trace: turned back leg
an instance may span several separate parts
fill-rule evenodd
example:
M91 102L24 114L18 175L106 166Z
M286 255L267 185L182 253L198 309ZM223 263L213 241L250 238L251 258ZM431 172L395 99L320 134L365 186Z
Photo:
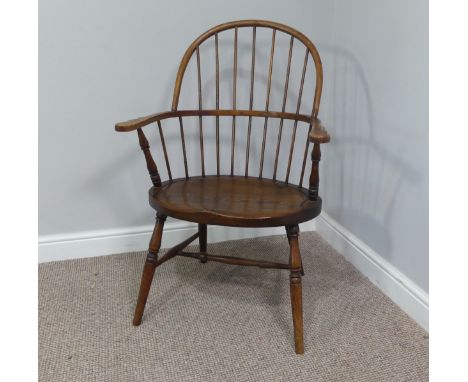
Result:
M200 252L206 253L207 251L207 225L205 224L198 224L199 238L199 244ZM202 255L200 259L201 263L206 263L207 261L206 255L204 256Z
M158 253L160 248L164 224L167 216L157 214L156 223L150 242L147 256L142 275L139 293L136 307L133 322L134 326L140 325L153 278L158 258Z
M290 264L291 268L290 277L290 287L291 303L293 320L295 347L296 354L304 354L303 327L303 319L302 296L302 284L301 280L302 270L302 262L300 254L298 241L299 231L298 225L294 225L292 226L287 226L286 230L290 247Z

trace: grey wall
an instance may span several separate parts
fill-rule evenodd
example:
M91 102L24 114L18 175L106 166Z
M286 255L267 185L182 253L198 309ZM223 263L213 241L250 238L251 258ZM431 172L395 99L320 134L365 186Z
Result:
M329 91L325 106L322 110L322 118L329 126L334 138L333 142L323 150L322 194L325 211L423 288L428 291L428 3L423 0L406 1L338 0L335 3L331 41L322 47L330 58L327 68Z
M193 39L210 27L231 20L251 18L269 19L292 25L306 33L320 46L330 36L331 4L319 1L300 1L295 5L279 0L221 2L214 0L193 1L117 0L98 1L90 0L74 1L44 0L39 3L39 146L39 234L43 235L151 224L155 218L147 203L149 180L135 134L116 133L113 129L115 122L169 109L177 67L182 55Z
M291 25L302 31L316 43L324 63L325 85L320 116L333 135L333 142L323 148L322 193L325 211L427 291L428 283L428 6L426 1L376 1L366 0L302 1L288 2L277 0L223 2L215 1L95 1L65 2L57 0L42 0L39 7L39 234L44 235L144 225L153 222L153 215L147 204L148 179L135 134L118 134L113 131L114 122L168 109L178 61L193 38L211 26L234 19L254 18L269 19Z

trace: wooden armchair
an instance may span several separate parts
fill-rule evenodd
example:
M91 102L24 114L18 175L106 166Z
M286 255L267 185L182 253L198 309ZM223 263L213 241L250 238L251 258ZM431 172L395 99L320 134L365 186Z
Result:
M183 57L177 73L172 103L172 110L116 124L115 129L120 132L137 131L140 145L145 157L148 171L153 185L149 191L149 203L157 211L156 222L142 276L140 289L133 321L134 326L140 324L153 277L156 268L175 256L184 256L198 259L203 263L214 261L230 264L290 270L290 287L296 354L304 353L301 278L304 274L298 243L299 223L313 219L320 214L322 201L318 195L319 179L320 144L329 142L330 137L317 117L322 89L322 67L318 51L309 39L301 33L287 26L273 22L260 20L245 20L226 23L215 27L198 37L190 46ZM281 263L207 254L207 225L218 225L236 227L264 227L285 226L290 248L289 263ZM266 89L266 102L263 110L255 110L253 106L256 56L256 36L259 29L270 31L271 41ZM247 29L251 38L250 96L249 109L237 109L238 57L238 33L240 29ZM281 111L270 110L270 97L275 49L275 41L280 33L286 34L289 42L289 53L285 72L282 107ZM232 109L220 109L220 61L218 36L223 32L232 38L233 65L232 76ZM167 216L198 223L198 232L166 252L164 256L158 258L164 223ZM216 107L212 109L203 109L202 96L202 72L200 46L210 39L214 39L214 55L203 60L213 60L215 67L213 90L216 94ZM196 62L198 85L198 110L178 110L179 98L186 68L193 55ZM286 105L291 69L291 58L295 42L305 52L295 112L286 112ZM187 149L189 142L188 135L184 133L184 122L187 117L197 117L197 138L194 142L199 148L201 175L190 176ZM149 144L142 127L156 122L167 171L167 180L163 181L151 154ZM311 114L299 114L309 56L315 65L315 86ZM229 157L230 171L224 174L221 168L220 141L220 121L223 117L229 119L231 140ZM299 156L302 160L298 185L290 183L293 153L296 145L296 133L303 126L309 137L301 145ZM278 179L279 154L283 133L284 121L291 121L289 151L284 180ZM207 158L205 147L204 121L211 118L215 121L216 145L215 157ZM180 154L167 149L163 125L171 119L177 121L179 126L171 131L171 138L180 134ZM245 155L236 154L236 134L243 116L247 126ZM276 154L271 178L265 174L265 151ZM274 119L278 132L275 147L268 147L267 132ZM170 154L183 166L184 176L172 178ZM262 123L262 139L252 140L252 119L260 119ZM312 162L308 188L302 187L311 142L313 146L311 152ZM249 162L254 144L258 144L259 166L253 169ZM183 249L198 237L200 252L188 252ZM205 171L206 160L216 162L216 174L210 175ZM242 173L236 173L235 168L240 160L244 164Z

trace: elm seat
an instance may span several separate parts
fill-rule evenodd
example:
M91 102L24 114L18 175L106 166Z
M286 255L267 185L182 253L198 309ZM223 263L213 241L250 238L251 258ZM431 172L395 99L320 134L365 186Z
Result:
M171 182L166 182L160 187L152 187L149 191L149 203L157 211L166 215L203 224L224 225L243 227L262 227L281 226L300 223L314 218L321 213L321 199L313 200L309 199L309 190L269 179L260 179L252 177L234 176L208 176L204 177L194 177L187 179L178 179Z

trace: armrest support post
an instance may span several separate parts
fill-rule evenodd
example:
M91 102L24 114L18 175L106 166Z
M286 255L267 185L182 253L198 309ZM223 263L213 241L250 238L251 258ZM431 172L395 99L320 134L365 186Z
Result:
M310 178L309 183L309 197L313 200L318 200L319 184L319 163L321 158L320 143L314 143L314 144L311 156L312 160L312 166Z
M316 118L312 123L311 129L309 135L309 141L313 144L313 148L311 156L312 162L312 166L309 183L309 197L313 200L317 200L319 192L319 164L321 157L320 144L324 143L328 143L330 140L330 136L322 124L320 120Z
M150 147L148 141L141 128L138 128L137 130L139 141L140 146L145 156L148 171L152 182L155 187L161 187L161 181L159 173L156 165L150 151Z

